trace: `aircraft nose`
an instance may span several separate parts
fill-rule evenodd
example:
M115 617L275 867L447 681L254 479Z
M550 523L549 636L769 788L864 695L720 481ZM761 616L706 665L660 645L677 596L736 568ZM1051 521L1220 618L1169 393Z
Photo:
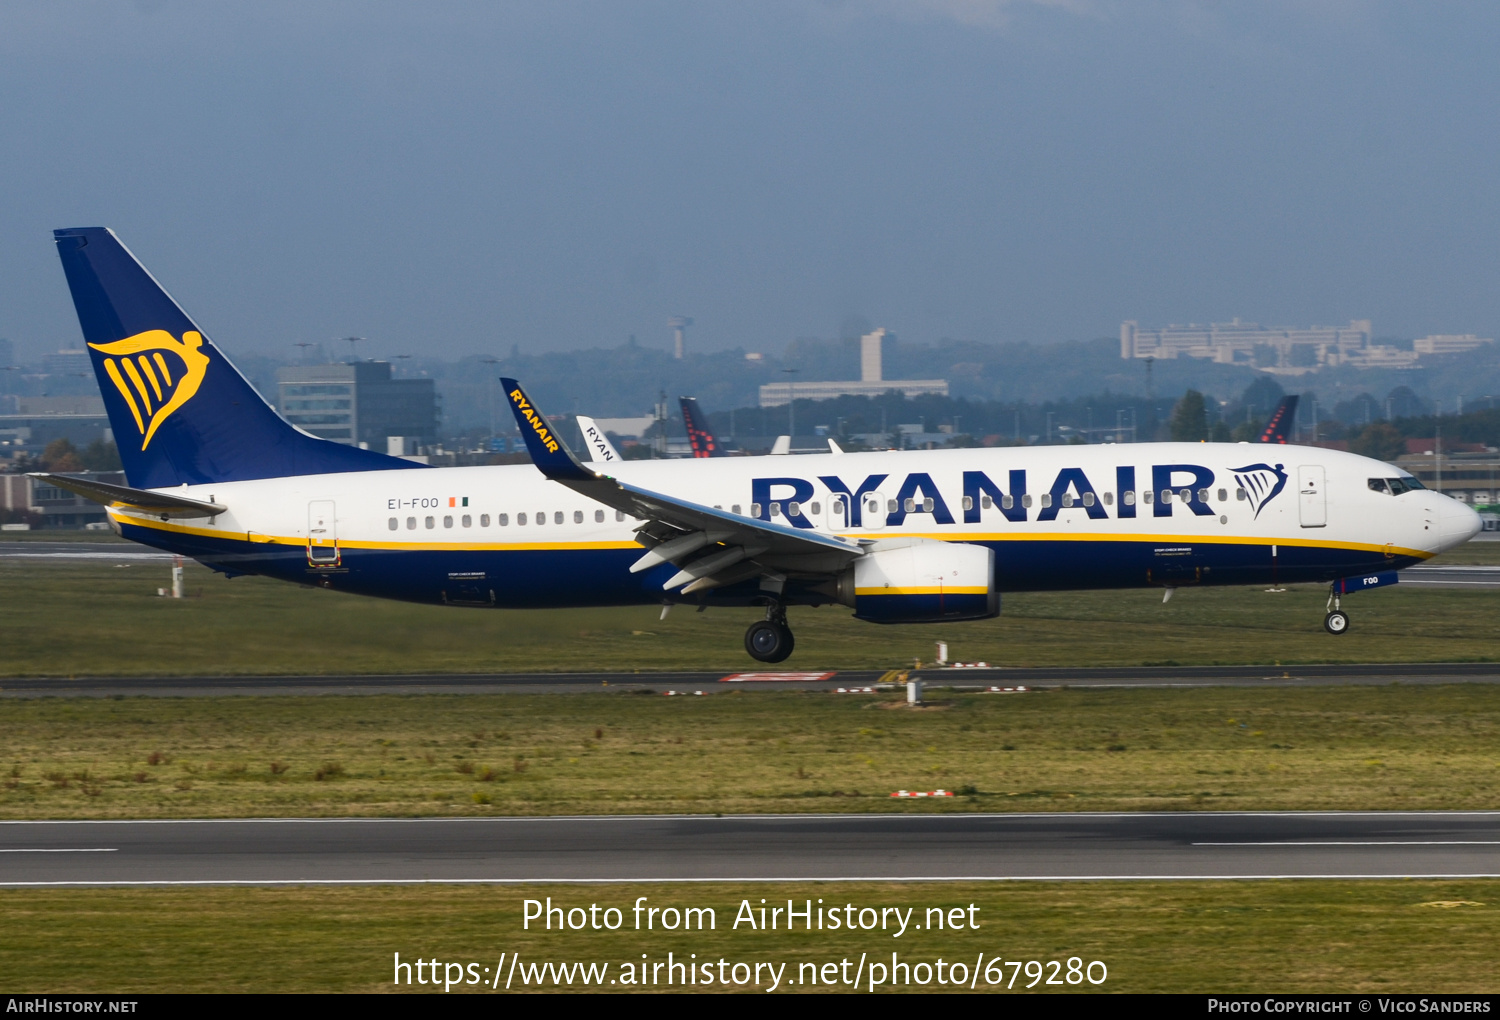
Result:
M1482 530L1482 521L1477 512L1467 505L1450 497L1445 497L1440 508L1441 520L1441 546L1444 550L1456 547L1471 539Z

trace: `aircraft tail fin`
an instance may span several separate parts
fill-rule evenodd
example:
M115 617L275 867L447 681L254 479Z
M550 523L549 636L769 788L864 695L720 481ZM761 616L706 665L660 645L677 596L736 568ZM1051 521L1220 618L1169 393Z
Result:
M423 467L408 461L314 437L282 420L107 227L56 229L54 236L129 485L143 489L294 475Z
M616 462L622 459L620 455L608 438L606 434L590 416L578 415L576 420L588 451L590 462Z
M1257 441L1262 443L1287 445L1289 432L1294 426L1299 394L1284 395L1272 413L1262 433Z
M715 438L708 424L707 418L698 405L697 399L693 397L679 397L684 423L694 458L720 457L725 455L721 446Z

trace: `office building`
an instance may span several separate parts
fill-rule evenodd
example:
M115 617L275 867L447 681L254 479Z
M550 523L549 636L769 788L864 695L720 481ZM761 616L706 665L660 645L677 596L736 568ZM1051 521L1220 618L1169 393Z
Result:
M287 421L320 438L384 452L391 436L405 437L423 445L437 443L439 423L438 402L433 379L393 379L389 362L362 361L344 364L290 366L278 369L278 410Z
M883 349L886 341L894 341L895 336L884 329L877 329L861 338L860 354L861 379L857 381L792 381L764 384L759 387L759 406L765 408L783 406L794 400L823 400L846 396L878 396L893 389L908 397L927 394L947 396L949 392L948 381L939 379L915 380L883 380Z

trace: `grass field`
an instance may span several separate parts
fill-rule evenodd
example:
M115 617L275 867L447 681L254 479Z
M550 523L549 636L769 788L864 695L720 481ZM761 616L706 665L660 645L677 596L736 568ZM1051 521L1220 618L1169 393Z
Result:
M756 611L675 609L664 622L657 607L530 611L475 610L390 602L250 577L228 580L190 563L187 600L158 599L156 590L169 582L165 565L0 559L5 611L0 614L0 676L300 674L712 669L734 670L756 665L743 650L742 633ZM952 658L1004 665L1062 665L1500 660L1500 591L1391 588L1350 597L1351 633L1335 639L1321 630L1326 588L1308 585L1277 594L1254 588L1182 589L1164 606L1159 590L1006 595L1001 618L987 622L882 628L853 620L847 608L792 609L798 649L787 665L794 668L885 669L931 658L935 640L947 640Z
M23 699L0 701L0 818L97 818L767 812L1370 809L1493 809L1500 806L1500 688L1490 685L1343 688L1056 690L1014 695L947 695L918 710L890 696L757 692L674 698L633 694L353 696L231 698ZM890 793L901 788L957 790L953 799L893 800Z
M521 964L608 962L608 977L619 979L622 964L682 959L729 963L785 963L781 992L850 990L847 984L796 985L832 962L828 978L848 980L861 956L888 963L894 951L907 963L961 962L971 976L977 960L1102 961L1108 969L1102 992L1481 992L1494 990L1494 947L1500 939L1500 881L1309 881L1246 882L992 883L532 886L0 890L6 937L0 941L0 978L9 992L393 991L394 956L476 964L485 983L503 954L520 954ZM911 908L918 924L928 908L976 905L979 930L795 933L731 929L742 898L758 908L763 897L771 903L822 899L825 904ZM550 897L556 905L622 909L621 931L522 931L522 899ZM630 907L639 895L658 907L713 907L716 928L693 933L631 930ZM1001 967L1004 981L1021 970L1010 995L1032 980L1019 968ZM1097 990L1085 981L1076 986L1038 986L1033 992ZM771 972L761 971L762 984L730 988L764 992ZM945 990L936 983L897 990ZM606 985L606 991L641 990L638 986ZM457 986L454 991L490 991L486 986ZM401 991L435 992L415 984Z

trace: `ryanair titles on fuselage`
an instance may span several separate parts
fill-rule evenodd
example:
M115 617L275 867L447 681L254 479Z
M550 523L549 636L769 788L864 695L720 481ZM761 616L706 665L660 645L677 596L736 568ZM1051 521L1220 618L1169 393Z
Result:
M852 484L837 474L815 474L833 499L843 497L848 527L901 527L911 514L929 515L934 525L979 524L986 509L997 509L1009 522L1054 521L1063 509L1080 508L1090 520L1144 516L1172 517L1178 504L1196 516L1212 516L1216 472L1200 464L1174 463L1149 466L1149 488L1139 489L1136 465L1114 466L1110 472L1110 484L1099 488L1082 467L1066 466L1041 475L1052 480L1033 494L1026 468L997 472L962 470L960 499L952 507L930 472L872 473ZM751 478L750 515L766 521L782 517L794 527L813 529L815 525L806 514L818 491L812 480L805 477L781 475ZM1249 502L1256 513L1283 491L1288 478L1283 464L1255 463L1231 469L1236 484L1217 497L1220 502L1230 499Z

